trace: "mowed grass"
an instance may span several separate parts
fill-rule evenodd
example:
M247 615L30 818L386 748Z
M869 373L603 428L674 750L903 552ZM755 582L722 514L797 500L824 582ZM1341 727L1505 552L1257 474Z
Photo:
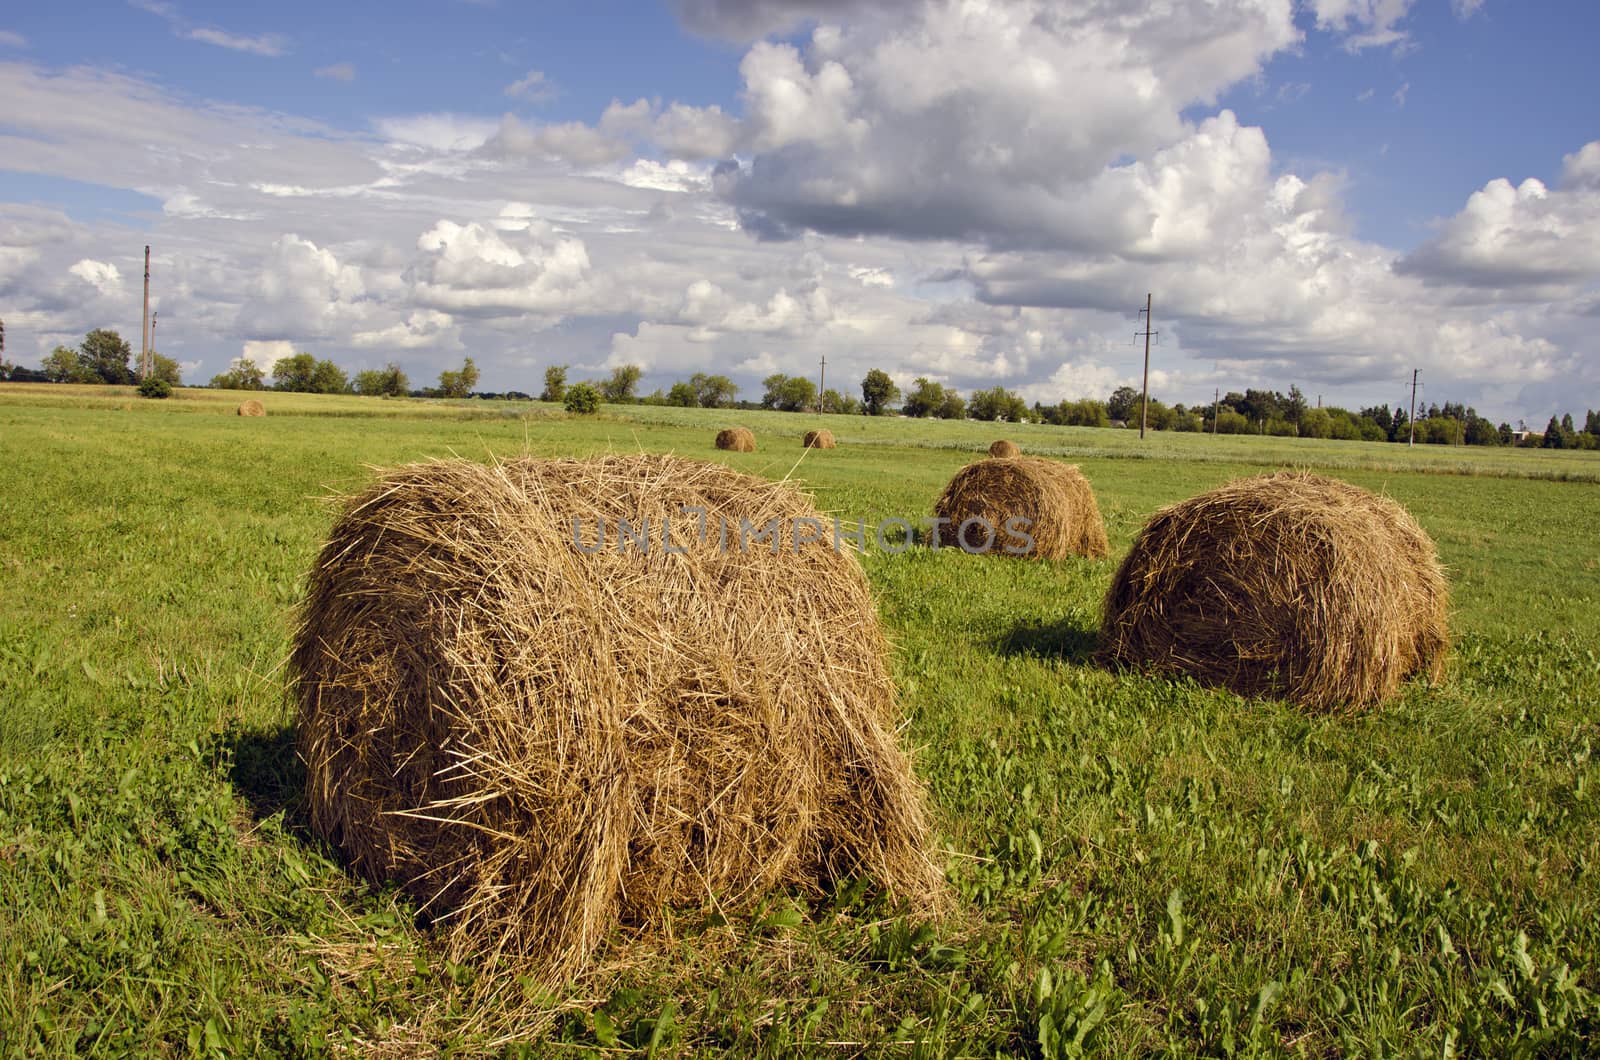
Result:
M1464 463L1405 470L1392 446L1358 457L1339 444L1157 436L1144 459L1125 433L963 424L833 421L839 450L802 452L803 417L642 409L571 421L543 407L268 397L267 419L226 416L243 394L144 403L121 394L0 386L0 1054L426 1054L430 1053L975 1056L1117 1054L1582 1055L1600 1033L1600 817L1594 749L1600 742L1600 499L1594 454L1451 454ZM615 937L585 980L541 997L512 969L445 963L402 899L356 882L303 826L283 659L304 576L334 515L325 497L367 482L368 467L436 456L578 455L614 450L672 451L803 484L824 508L851 519L920 518L971 448L1000 434L1077 454L1107 517L1112 559L1022 563L919 550L864 559L889 634L916 767L931 791L957 903L948 919L914 923L849 883L830 901L799 906L783 894L748 918L679 909L665 942ZM1101 669L1091 661L1100 599L1133 535L1154 508L1274 462L1324 468L1403 502L1437 541L1453 580L1457 645L1446 682L1356 718L1306 718L1288 705ZM710 439L728 421L756 428L760 452L717 454Z

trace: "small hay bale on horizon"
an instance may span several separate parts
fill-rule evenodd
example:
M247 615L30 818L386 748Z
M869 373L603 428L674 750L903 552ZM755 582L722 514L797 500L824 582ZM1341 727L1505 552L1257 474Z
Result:
M1315 712L1354 709L1390 700L1408 677L1420 673L1437 682L1448 651L1448 587L1431 538L1397 502L1347 483L1301 471L1240 479L1157 512L1138 535L1105 597L1101 658L1108 663L1185 676L1244 695L1275 695Z
M989 456L997 458L1013 458L1021 455L1021 450L1016 444L1006 439L999 439L992 443L988 449Z
M237 407L236 415L243 417L261 417L266 415L265 407L258 399L248 399Z
M820 897L845 878L868 878L908 906L930 913L946 903L922 790L895 738L900 715L873 600L857 560L825 539L781 549L721 543L716 526L778 519L783 529L818 516L812 502L790 488L706 462L643 454L580 460L523 459L492 467L456 460L396 467L346 503L312 571L292 654L309 821L369 881L397 881L443 934L453 960L512 958L545 987L570 979L617 926L648 938L678 905L744 912L778 889ZM673 550L657 539L643 551L619 526L661 528L670 518ZM708 531L681 517L686 507L704 509Z
M948 522L937 524L931 539L935 547L960 547L969 552L1054 559L1076 556L1099 558L1109 554L1109 542L1092 488L1077 466L1039 457L991 457L966 465L951 479L934 505L934 515Z
M830 449L836 448L836 441L831 431L827 429L819 429L806 432L803 442L803 448Z
M740 452L752 452L756 450L755 436L749 429L742 427L734 427L719 431L715 440L715 445L718 450L724 450Z

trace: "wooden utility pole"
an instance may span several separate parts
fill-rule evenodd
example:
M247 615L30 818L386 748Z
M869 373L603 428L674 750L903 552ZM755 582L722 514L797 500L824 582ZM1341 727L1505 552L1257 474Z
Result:
M818 400L817 409L819 414L825 410L823 395L825 392L825 380L826 358L824 353L821 358L819 374Z
M1142 334L1145 340L1145 347L1140 432L1141 440L1145 437L1147 422L1148 396L1148 375L1150 340L1152 334L1159 334L1151 331L1151 294L1147 292L1147 306L1142 312L1146 319L1146 327Z
M156 330L158 319L158 312L151 313L149 339L149 360L141 376L141 380L150 376L154 371L154 357L156 353Z
M1216 388L1214 396L1213 423L1213 434L1215 438L1218 434L1218 419L1220 408L1220 388Z
M1420 370L1414 369L1413 374L1410 409L1409 435L1408 446L1414 448L1415 438L1415 416L1417 383Z
M149 291L150 283L150 246L146 245L144 249L144 284L142 326L142 346L141 357L139 362L141 379L147 377L149 371L150 335Z

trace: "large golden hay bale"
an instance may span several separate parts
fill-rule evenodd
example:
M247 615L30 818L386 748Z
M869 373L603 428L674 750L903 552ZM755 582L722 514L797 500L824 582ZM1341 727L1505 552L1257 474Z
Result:
M263 404L257 399L249 399L239 405L236 411L238 416L249 417L261 417L266 415Z
M1006 439L1000 439L992 443L988 449L989 456L999 458L1008 458L1020 456L1022 451L1016 444Z
M749 429L742 427L735 427L719 431L716 437L715 444L717 449L741 452L753 452L756 448L755 437Z
M1388 700L1411 673L1440 677L1448 647L1448 589L1432 541L1399 504L1350 484L1302 472L1283 472L1240 480L1157 512L1139 535L1106 596L1102 658L1186 675L1242 693L1280 696L1319 712Z
M836 442L832 431L825 429L806 431L803 443L803 448L832 449L836 448Z
M396 880L440 922L457 957L511 953L545 983L568 977L617 923L648 930L666 905L716 902L725 912L746 908L775 886L822 894L838 879L864 875L923 910L941 902L940 876L930 859L923 794L895 740L897 709L873 602L855 557L835 549L830 532L808 545L815 507L789 488L712 464L651 454L581 460L523 460L491 467L455 460L397 467L346 504L314 568L293 655L311 822L370 880ZM740 539L740 519L758 529L778 519L781 548ZM650 544L620 547L622 520ZM662 547L667 519L674 550Z
M968 464L955 475L935 503L934 515L949 522L935 525L935 547L961 546L968 551L1051 559L1075 555L1103 558L1109 550L1105 529L1092 488L1076 466L1038 457L997 457Z

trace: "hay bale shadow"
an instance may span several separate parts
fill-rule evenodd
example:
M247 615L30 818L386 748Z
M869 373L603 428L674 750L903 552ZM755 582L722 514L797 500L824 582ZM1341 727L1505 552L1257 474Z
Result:
M1094 655L1099 643L1099 628L1078 618L1068 617L1052 622L1029 621L1020 623L995 640L994 648L998 653L1005 656L1024 656L1045 659L1054 659L1078 665L1090 665L1094 660Z
M230 725L223 734L219 745L227 757L229 781L259 822L283 812L285 829L310 839L309 821L304 812L305 766L296 749L296 730L291 724L285 724L264 730L250 730Z

